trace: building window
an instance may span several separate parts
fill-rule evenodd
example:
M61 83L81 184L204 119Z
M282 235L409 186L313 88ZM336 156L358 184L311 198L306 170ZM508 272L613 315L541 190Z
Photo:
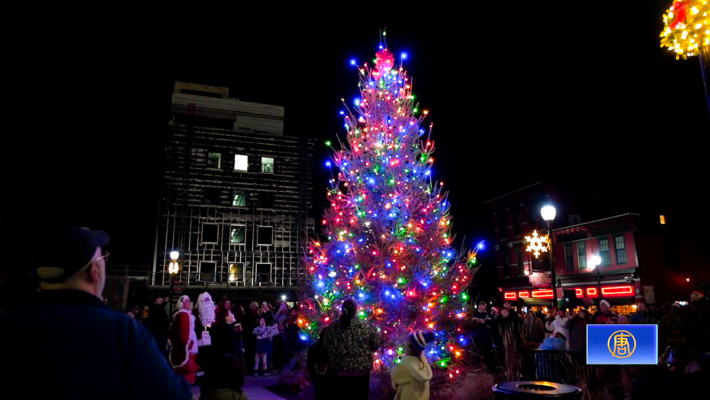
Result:
M243 270L244 264L242 263L232 263L234 264L229 264L229 274L228 278L229 282L234 282L244 280L242 279L243 275Z
M599 239L600 255L600 256L602 260L602 266L607 266L611 265L611 261L609 244L609 240L607 239Z
M266 283L270 281L271 267L271 263L256 263L256 274L255 279L257 283Z
M504 271L504 277L508 277L511 275L510 266L510 253L508 249L504 249L504 263L503 267Z
M242 225L231 225L230 240L230 244L239 244L244 245L246 236L246 226Z
M258 200L259 204L259 208L267 208L271 209L275 208L275 193L271 192L262 192L258 194L260 195Z
M199 280L205 282L211 281L215 281L217 263L213 261L201 261L199 265Z
M221 169L221 154L219 153L208 153L207 166L207 168L214 169Z
M203 223L202 228L202 237L201 244L218 244L218 238L219 226L216 224L211 224Z
M623 235L615 236L615 244L616 264L627 264L627 256L625 246L625 239Z
M264 173L274 173L274 158L266 157L262 157L262 167L261 172Z
M586 242L578 242L577 245L577 249L579 265L580 269L586 269L587 267L586 245Z
M247 192L244 190L238 189L234 189L232 198L233 196L232 206L238 207L242 207L246 206L246 198Z
M505 238L507 236L506 231L507 233L507 223L506 212L502 210L497 213L498 221L498 223L501 235L501 239Z
M665 225L666 223L666 219L664 215L660 215L660 224Z
M257 246L269 246L273 245L273 227L265 226L257 226Z
M235 155L234 170L237 171L248 171L248 156L244 155Z
M515 235L517 236L521 235L521 219L520 212L519 210L514 213L514 223Z
M568 270L574 270L574 258L573 245L571 244L566 244L565 247L565 269Z
M523 248L519 246L516 250L516 254L518 270L518 275L524 275L524 255Z
M208 205L219 205L220 201L219 202L221 193L219 188L206 188L205 187L204 192L203 204Z

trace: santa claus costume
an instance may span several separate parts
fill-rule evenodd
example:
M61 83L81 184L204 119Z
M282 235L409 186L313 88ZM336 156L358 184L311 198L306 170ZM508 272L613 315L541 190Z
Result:
M205 292L198 296L195 315L196 315L195 331L197 339L198 349L198 355L197 359L202 371L207 370L211 362L211 339L209 331L212 325L215 321L215 306L209 293Z
M195 373L199 370L199 366L196 362L196 358L198 351L198 347L197 338L195 332L195 318L191 311L190 304L190 298L187 296L182 296L179 300L180 310L175 313L173 317L173 322L170 328L169 335L169 341L171 348L169 360L176 373L182 375L189 383L194 384L196 378Z

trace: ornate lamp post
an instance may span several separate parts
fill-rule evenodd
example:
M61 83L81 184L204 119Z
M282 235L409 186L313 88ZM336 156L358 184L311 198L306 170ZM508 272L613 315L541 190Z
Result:
M171 261L169 265L168 271L171 277L170 280L170 304L169 311L170 309L169 315L172 315L173 308L174 286L174 279L175 275L179 272L179 266L178 259L181 254L177 251L171 251L170 254Z
M553 259L554 239L551 229L551 222L555 219L556 215L556 209L550 205L542 207L541 212L542 217L547 223L548 231L548 235L550 239L550 248L549 252L550 256L550 260L553 295L553 299L555 307L558 307L557 286L556 277L556 273Z

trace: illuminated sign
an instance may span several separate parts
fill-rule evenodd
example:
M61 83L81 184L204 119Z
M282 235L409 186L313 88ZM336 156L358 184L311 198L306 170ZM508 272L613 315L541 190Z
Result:
M516 298L516 293L514 292L505 292L504 295L504 299L509 300L515 300Z
M614 286L602 287L602 296L628 296L634 294L634 290L632 286L628 285L622 286Z
M597 297L598 293L597 288L593 287L590 287L586 289L587 291L587 296L590 297Z
M625 325L607 324L601 325L587 324L587 364L592 365L656 365L658 361L658 325Z
M536 290L532 291L532 297L535 298L553 298L553 290L551 289L545 289L541 290Z
M530 295L529 291L520 291L518 294L519 297L522 298L529 298L530 296Z
M578 297L583 297L583 289L581 288L576 288L575 290L577 298Z

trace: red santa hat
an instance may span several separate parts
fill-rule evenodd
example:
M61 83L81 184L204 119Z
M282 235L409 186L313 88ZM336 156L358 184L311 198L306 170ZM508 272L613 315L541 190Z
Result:
M500 313L500 308L496 306L495 306L490 310L497 312L495 313Z

